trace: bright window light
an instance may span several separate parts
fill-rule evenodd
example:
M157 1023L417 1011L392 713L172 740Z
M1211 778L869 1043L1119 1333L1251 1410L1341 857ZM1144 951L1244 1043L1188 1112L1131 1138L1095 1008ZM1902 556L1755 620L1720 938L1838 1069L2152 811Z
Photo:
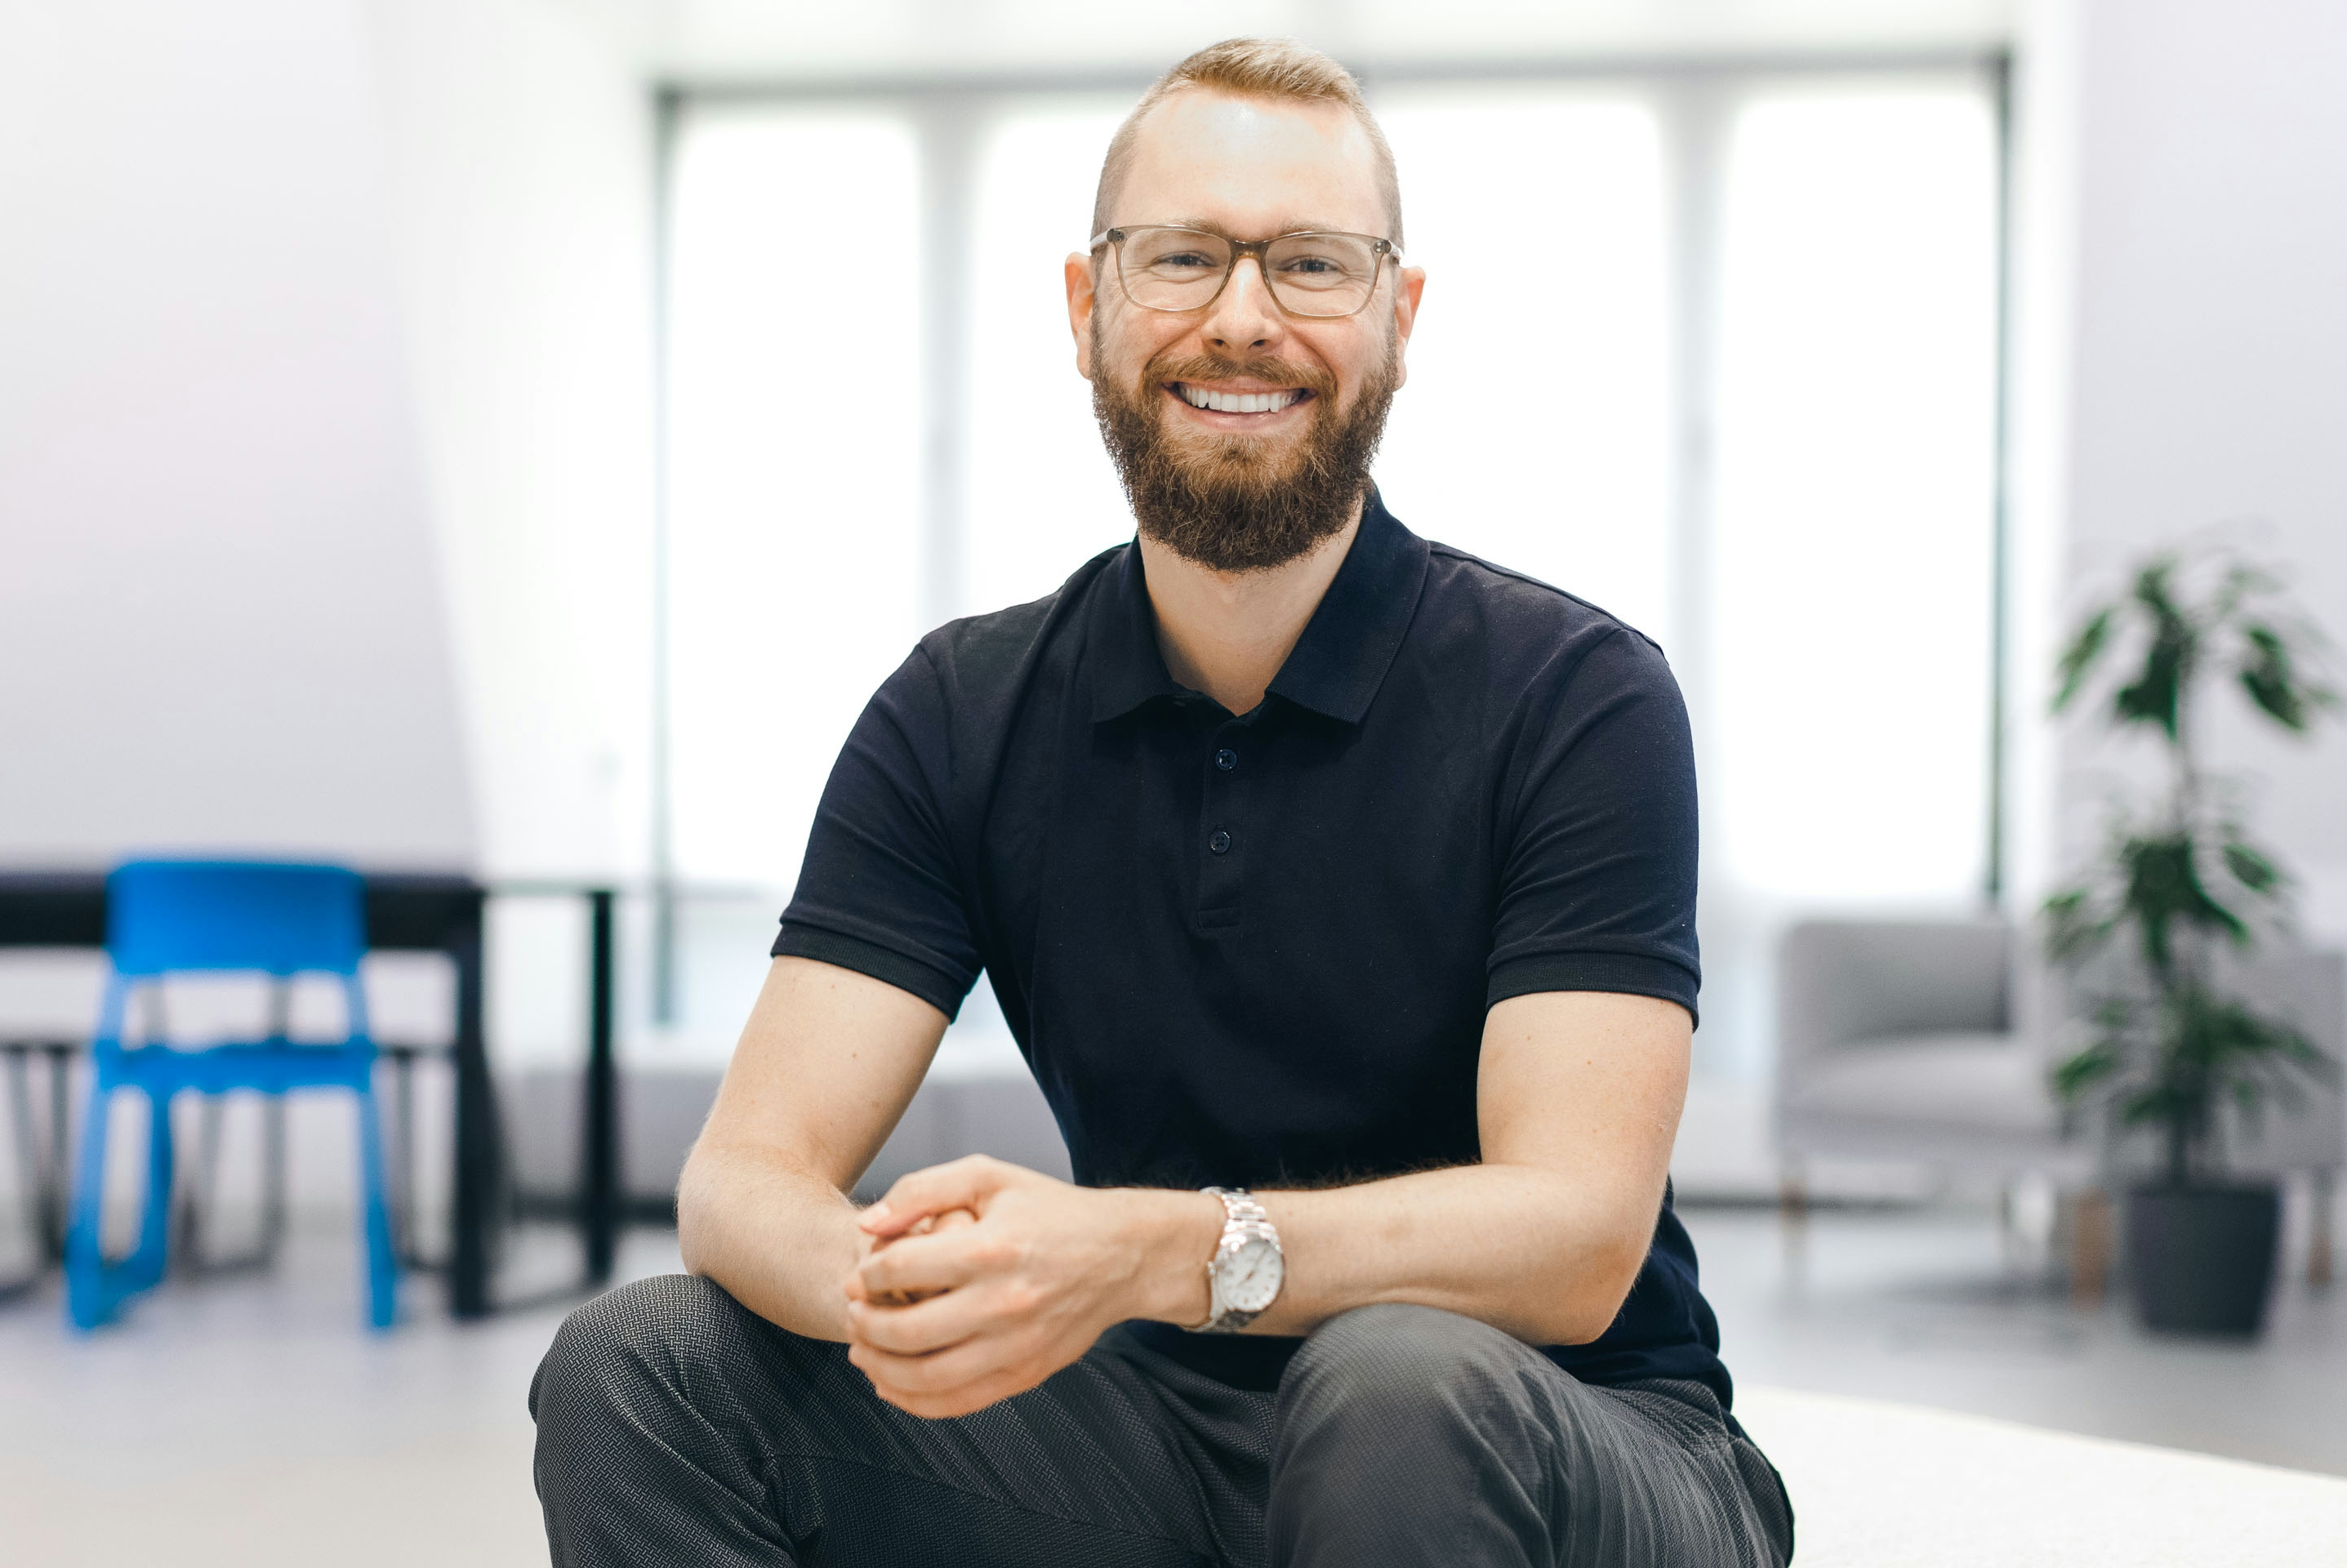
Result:
M1996 140L1990 108L1976 89L1889 91L1819 90L1754 99L1740 114L1729 142L1717 416L1717 502L1712 575L1716 773L1705 782L1717 801L1727 872L1741 888L1795 899L1946 901L1974 895L1982 882L1990 700L1996 255Z
M872 692L920 634L918 174L915 138L903 119L875 113L783 113L695 111L682 126L674 172L670 332L670 683L673 827L677 870L688 878L787 886L794 882L819 794L846 733Z
M1132 518L1092 416L1089 384L1077 373L1066 311L1062 263L1088 237L1094 187L1108 142L1129 104L1089 99L1015 106L993 124L979 158L971 299L964 600L966 611L986 611L1037 599L1054 590L1084 559L1132 536Z
M1669 646L1666 264L1664 190L1657 119L1635 101L1500 96L1484 90L1472 97L1385 95L1378 107L1399 166L1409 263L1427 269L1425 296L1377 477L1389 507L1415 530L1592 600Z

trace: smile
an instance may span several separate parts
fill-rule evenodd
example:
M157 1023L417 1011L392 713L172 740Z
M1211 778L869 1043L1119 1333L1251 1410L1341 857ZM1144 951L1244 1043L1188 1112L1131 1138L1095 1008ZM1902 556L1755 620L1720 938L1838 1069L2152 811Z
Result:
M1277 412L1290 406L1308 395L1304 388L1288 388L1257 392L1225 392L1196 386L1182 382L1169 383L1169 390L1194 407L1210 411L1237 414L1262 414Z

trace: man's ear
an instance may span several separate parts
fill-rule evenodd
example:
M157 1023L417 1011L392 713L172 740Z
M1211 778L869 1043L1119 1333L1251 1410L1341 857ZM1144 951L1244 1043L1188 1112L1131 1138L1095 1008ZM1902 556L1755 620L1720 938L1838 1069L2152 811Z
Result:
M1087 253L1072 252L1065 259L1064 269L1069 320L1076 351L1076 369L1087 381L1092 377L1091 320L1096 303L1092 257Z
M1394 308L1396 341L1397 386L1406 384L1407 376L1406 351L1419 309L1425 281L1423 268L1402 268L1398 270Z

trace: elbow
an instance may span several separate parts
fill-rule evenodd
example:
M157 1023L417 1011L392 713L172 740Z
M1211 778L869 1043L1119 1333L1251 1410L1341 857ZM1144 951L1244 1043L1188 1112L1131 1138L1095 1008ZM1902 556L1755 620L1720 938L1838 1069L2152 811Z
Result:
M675 1201L680 1255L686 1271L696 1276L708 1274L712 1243L709 1206L705 1194L707 1160L705 1146L697 1141L680 1174Z
M1583 1256L1567 1282L1552 1297L1542 1343L1570 1346L1586 1345L1599 1338L1614 1323L1645 1263L1647 1250L1642 1238L1637 1245L1611 1245Z

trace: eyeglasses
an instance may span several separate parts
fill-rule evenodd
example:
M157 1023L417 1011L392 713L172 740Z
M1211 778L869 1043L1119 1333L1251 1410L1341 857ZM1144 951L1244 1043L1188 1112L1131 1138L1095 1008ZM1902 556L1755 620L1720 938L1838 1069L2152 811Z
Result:
M1129 300L1146 310L1174 313L1200 310L1217 300L1243 257L1255 256L1274 300L1289 314L1313 318L1343 318L1358 313L1371 299L1387 258L1399 261L1399 252L1389 240L1343 232L1299 232L1255 241L1241 241L1198 229L1176 226L1110 228L1090 241L1090 248L1112 247L1119 282Z

